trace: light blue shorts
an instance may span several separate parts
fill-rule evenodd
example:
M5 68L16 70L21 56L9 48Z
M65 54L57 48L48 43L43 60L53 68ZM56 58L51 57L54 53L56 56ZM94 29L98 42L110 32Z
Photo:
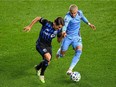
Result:
M71 44L74 49L78 46L82 46L82 41L81 37L77 37L71 38L71 39L66 36L63 40L61 46L62 51L66 51Z

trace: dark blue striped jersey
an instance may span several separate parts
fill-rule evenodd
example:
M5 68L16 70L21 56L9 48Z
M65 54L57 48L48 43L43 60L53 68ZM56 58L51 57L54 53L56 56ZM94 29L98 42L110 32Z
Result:
M51 46L52 39L56 37L56 36L59 37L60 37L61 33L62 30L55 30L53 27L53 22L51 22L45 19L41 18L39 22L42 24L41 30L39 36L38 41L37 39L38 44L40 42L48 46Z

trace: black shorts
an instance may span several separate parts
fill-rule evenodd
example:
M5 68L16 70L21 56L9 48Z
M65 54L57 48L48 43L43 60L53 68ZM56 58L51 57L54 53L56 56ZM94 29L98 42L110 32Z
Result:
M46 53L50 53L50 54L52 58L52 47L47 46L47 45L40 42L38 43L37 41L36 46L36 50L40 53L44 60L44 54Z

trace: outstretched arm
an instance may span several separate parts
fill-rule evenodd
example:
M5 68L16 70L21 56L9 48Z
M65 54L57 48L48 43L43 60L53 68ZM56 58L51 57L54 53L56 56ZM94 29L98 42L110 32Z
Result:
M82 18L82 19L85 23L89 25L93 30L96 30L96 27L94 25L89 22L88 21L84 15Z
M42 17L37 17L33 20L32 21L28 26L24 27L24 31L28 31L29 32L34 24L40 20L41 18Z
M88 21L86 17L84 16L82 11L78 11L80 12L82 21L89 25L93 30L96 30L96 27Z

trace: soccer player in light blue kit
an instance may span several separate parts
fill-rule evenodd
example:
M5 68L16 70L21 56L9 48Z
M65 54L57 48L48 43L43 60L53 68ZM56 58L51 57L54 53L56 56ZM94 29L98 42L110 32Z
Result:
M79 60L82 53L82 40L80 34L80 26L81 20L87 24L94 30L96 29L94 25L89 22L85 16L84 16L82 11L77 9L79 8L75 5L73 4L69 7L69 11L66 15L64 19L65 23L65 26L63 28L63 32L64 40L63 38L61 46L57 52L56 56L57 58L62 57L63 57L66 51L71 44L75 51L75 54L73 58L70 66L67 72L67 75L70 75L71 74L74 67L75 67Z

